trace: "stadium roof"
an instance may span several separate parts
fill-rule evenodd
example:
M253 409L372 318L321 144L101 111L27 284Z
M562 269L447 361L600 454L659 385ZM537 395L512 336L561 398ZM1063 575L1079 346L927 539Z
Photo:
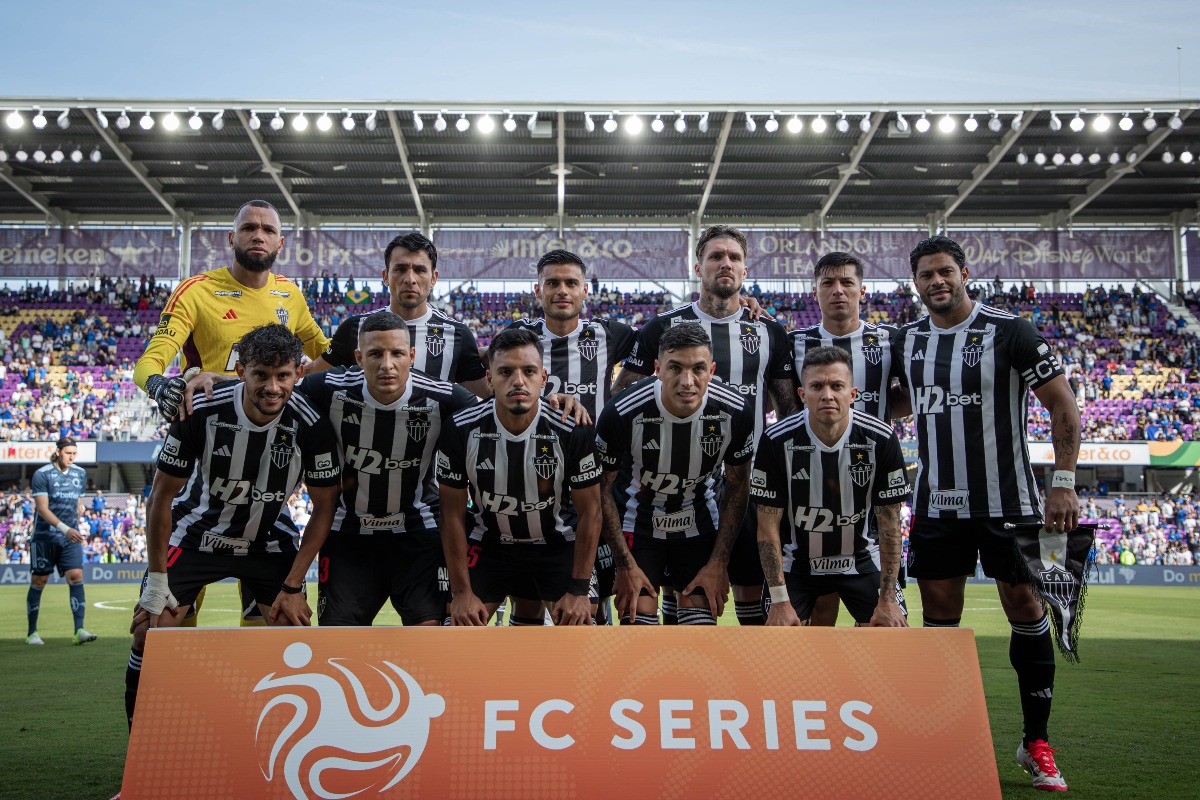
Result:
M0 223L227 224L233 209L251 197L270 200L299 225L379 224L415 227L509 225L555 229L614 225L687 227L719 221L787 227L1035 225L1191 225L1200 213L1200 100L970 104L810 105L514 104L242 100L135 100L116 98L9 98L0 99ZM636 117L644 129L636 136L626 129ZM292 124L301 112L308 126L302 132ZM172 111L178 128L166 131L167 113ZM14 111L23 123L18 129L7 124ZM944 118L954 125L950 133L939 130ZM495 130L482 133L486 113ZM932 127L918 131L922 114ZM604 130L611 113L617 130ZM977 130L965 129L971 114Z

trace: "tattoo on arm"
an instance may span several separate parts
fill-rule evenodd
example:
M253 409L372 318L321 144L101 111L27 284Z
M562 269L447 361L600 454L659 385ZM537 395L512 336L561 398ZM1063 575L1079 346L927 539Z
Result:
M784 579L778 530L783 509L769 506L757 506L758 550L765 577L769 586L784 585Z
M1053 426L1052 439L1052 445L1056 460L1073 456L1077 453L1079 442L1079 434L1071 414L1064 412L1058 418L1059 424Z
M616 568L621 569L628 569L635 563L621 529L621 520L612 489L617 473L607 471L602 475L600 487L602 520L601 532L603 539L610 547Z
M796 380L789 378L771 380L768 386L780 420L795 413L799 410L798 397L795 390L797 385Z
M738 466L726 465L724 491L719 511L719 525L711 559L728 563L733 544L741 528L748 502L749 486L748 479L749 463Z
M900 528L900 504L875 506L880 532L881 588L887 590L895 586L898 579L902 548L902 538Z

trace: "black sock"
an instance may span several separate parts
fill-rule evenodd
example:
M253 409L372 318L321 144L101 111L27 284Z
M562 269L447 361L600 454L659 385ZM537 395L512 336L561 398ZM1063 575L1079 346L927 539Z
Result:
M957 618L937 619L925 616L923 619L923 627L930 628L955 628L960 627L961 617Z
M678 623L681 626L692 625L716 625L716 620L708 608L697 608L685 607L677 609Z
M125 704L128 722L131 730L140 678L143 650L132 648L130 654L126 674Z
M84 584L82 581L69 585L70 602L73 616L73 632L83 627L86 605Z
M544 626L545 622L544 617L527 617L511 614L509 618L509 626Z
M634 625L659 625L659 619L657 614L635 614Z
M745 626L765 626L766 618L763 612L763 605L761 601L735 601L735 613L740 625Z
M677 613L677 606L675 598L672 594L664 594L662 601L662 625L674 625L678 624Z
M27 600L28 636L36 632L38 619L40 610L40 603L44 587L35 586L31 584L27 594Z
M1024 725L1024 742L1026 746L1037 739L1048 740L1048 721L1051 713L1053 684L1056 669L1052 636L1048 617L1044 615L1040 621L1032 623L1010 623L1012 630L1010 641L1010 661L1017 674Z

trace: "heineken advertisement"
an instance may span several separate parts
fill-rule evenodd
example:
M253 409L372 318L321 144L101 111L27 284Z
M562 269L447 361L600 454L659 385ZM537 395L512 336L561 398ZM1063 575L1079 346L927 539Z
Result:
M0 229L0 270L6 277L48 279L106 276L135 278L143 275L171 278L178 276L180 239L171 229L104 228L64 229L39 227Z

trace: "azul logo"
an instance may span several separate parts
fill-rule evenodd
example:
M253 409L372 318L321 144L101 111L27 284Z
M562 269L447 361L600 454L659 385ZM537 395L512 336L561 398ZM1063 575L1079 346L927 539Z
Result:
M922 414L938 414L951 407L982 406L982 393L962 394L948 394L939 386L928 386L926 387L916 387L913 392L915 413Z
M429 740L431 721L445 713L445 699L439 694L426 694L412 676L388 660L381 664L352 664L346 659L331 658L314 665L311 647L298 641L285 648L282 661L290 669L264 676L252 690L266 700L258 719L255 733L260 770L267 781L282 780L296 799L340 800L369 792L373 795L382 794L405 778L417 764ZM363 683L387 685L386 703L377 708L370 703Z

